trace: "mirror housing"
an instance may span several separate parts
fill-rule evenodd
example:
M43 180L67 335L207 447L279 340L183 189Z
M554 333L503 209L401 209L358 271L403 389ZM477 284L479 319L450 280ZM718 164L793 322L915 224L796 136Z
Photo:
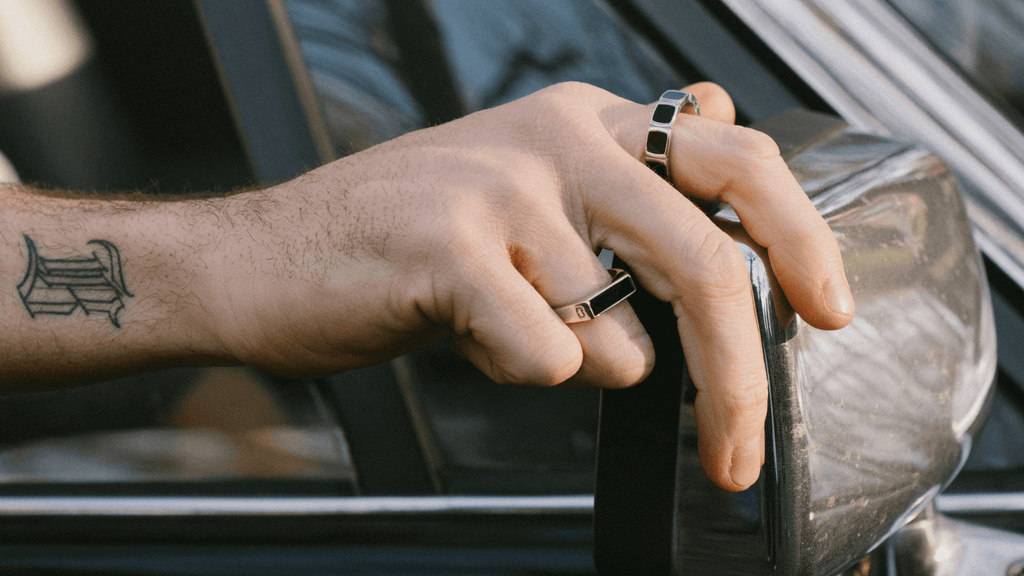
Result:
M775 137L791 170L837 236L858 311L848 328L832 332L817 330L796 317L775 283L768 258L760 247L737 234L748 264L770 387L765 466L756 485L735 495L712 486L699 466L693 410L694 390L685 366L671 308L646 294L630 300L655 342L657 362L651 377L632 389L602 392L595 505L595 562L600 574L788 574L817 576L835 573L859 559L920 512L959 471L986 415L996 369L994 324L988 287L955 178L937 157L915 146L851 131L836 118L799 110L766 121L760 128ZM728 207L717 218L739 221Z

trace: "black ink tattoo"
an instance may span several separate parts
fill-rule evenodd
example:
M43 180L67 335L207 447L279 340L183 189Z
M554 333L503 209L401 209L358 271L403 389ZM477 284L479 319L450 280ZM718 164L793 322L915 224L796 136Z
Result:
M120 254L116 246L107 240L92 240L87 243L98 247L90 257L51 259L39 256L35 244L28 236L24 235L28 250L28 268L24 279L18 286L19 295L32 318L42 314L53 315L70 315L80 307L87 316L93 313L106 313L114 327L121 328L118 318L119 312L124 309L124 298L134 296L127 288L124 280Z

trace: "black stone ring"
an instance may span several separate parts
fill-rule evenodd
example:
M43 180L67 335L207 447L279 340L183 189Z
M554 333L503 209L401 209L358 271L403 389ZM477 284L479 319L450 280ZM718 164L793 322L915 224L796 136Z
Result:
M613 269L607 270L613 277L610 284L578 302L553 308L559 317L567 324L588 321L593 319L624 301L637 290L630 274L622 269Z
M673 123L680 112L687 105L692 105L696 114L700 115L699 106L695 96L690 93L676 90L670 90L663 93L656 106L649 125L644 158L646 165L665 180L671 182L670 166L668 156L671 147Z

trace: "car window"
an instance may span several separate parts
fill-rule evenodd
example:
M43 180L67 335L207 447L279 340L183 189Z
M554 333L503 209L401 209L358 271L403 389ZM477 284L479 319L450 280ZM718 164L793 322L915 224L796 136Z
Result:
M486 9L465 0L406 1L372 0L346 1L288 0L288 11L338 155L343 155L421 127L513 100L560 81L579 81L597 85L623 97L640 102L655 101L662 91L688 83L674 72L641 36L628 29L605 2L589 0L528 0L486 4Z
M1024 43L1020 39L1024 33L1024 4L1016 0L962 0L955 2L939 0L889 0L933 45L990 95L1018 113L1024 114Z
M169 370L71 390L0 397L0 418L5 424L0 435L0 492L27 485L53 488L64 494L76 487L93 492L131 485L134 492L196 491L197 485L235 485L241 489L256 482L292 481L331 483L335 489L354 477L343 433L331 418L315 387L308 382L280 380L247 368Z

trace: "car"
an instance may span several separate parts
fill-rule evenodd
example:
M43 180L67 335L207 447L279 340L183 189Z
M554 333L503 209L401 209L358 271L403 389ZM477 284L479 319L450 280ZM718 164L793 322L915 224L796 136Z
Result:
M876 212L885 238L866 238L857 251L914 255L889 267L924 266L921 257L933 257L959 272L930 294L971 302L965 308L894 306L859 335L860 369L880 384L842 399L817 430L839 429L831 454L866 456L865 446L902 447L914 465L894 468L892 454L874 452L880 474L823 494L818 470L791 456L816 433L805 427L823 417L806 402L806 379L786 367L802 325L778 326L769 265L752 247L748 261L759 298L767 362L773 377L772 457L758 486L735 497L707 488L694 465L682 360L662 361L651 381L623 394L496 387L440 344L372 368L316 381L286 380L245 368L166 371L69 391L3 398L4 448L0 453L0 566L16 573L261 574L579 574L598 573L874 573L1009 573L1024 551L1024 363L1020 362L1024 319L1024 182L1020 84L1006 81L1022 65L1006 38L1019 11L1012 3L975 4L973 44L958 41L945 4L871 0L769 2L764 0L629 0L508 3L472 11L456 0L315 3L302 1L233 3L201 1L172 8L77 5L104 49L104 26L165 47L156 62L173 61L176 35L210 74L159 69L128 78L202 78L173 92L216 110L172 151L163 162L134 158L155 172L206 174L211 187L274 181L408 130L512 99L555 81L586 80L638 101L654 101L663 89L707 78L732 93L741 123L758 126L775 137L809 192L853 181L856 193L836 196L830 214L847 213L890 181L892 164L902 165L912 190ZM652 302L644 317L660 351L673 346L670 316ZM925 373L896 393L888 374L914 362L961 375ZM133 103L125 125L189 125ZM80 73L69 77L73 94L91 94L101 110L116 102ZM43 106L51 92L6 96L0 111ZM943 394L917 394L937 386L961 393L945 400L966 410L961 419L937 410ZM78 184L44 165L22 176L57 185ZM894 294L914 279L888 286L878 277L861 285L866 294ZM110 172L83 176L79 187L109 187ZM910 250L923 236L905 226L926 223L929 250ZM0 139L4 151L23 149L33 126L25 126L20 143ZM201 180L167 177L159 186L195 187ZM639 423L662 426L662 434L628 435ZM849 510L815 524L820 505ZM515 48L478 56L488 42L503 42ZM906 332L888 341L878 331L895 330L893 317ZM129 81L127 95L159 93ZM944 341L935 334L953 326L966 331ZM883 431L901 440L864 444ZM174 11L176 28L154 17ZM936 347L904 350L915 339ZM178 102L175 115L196 113ZM330 46L353 50L343 59ZM130 128L115 140L131 142ZM656 388L669 397L644 396Z

